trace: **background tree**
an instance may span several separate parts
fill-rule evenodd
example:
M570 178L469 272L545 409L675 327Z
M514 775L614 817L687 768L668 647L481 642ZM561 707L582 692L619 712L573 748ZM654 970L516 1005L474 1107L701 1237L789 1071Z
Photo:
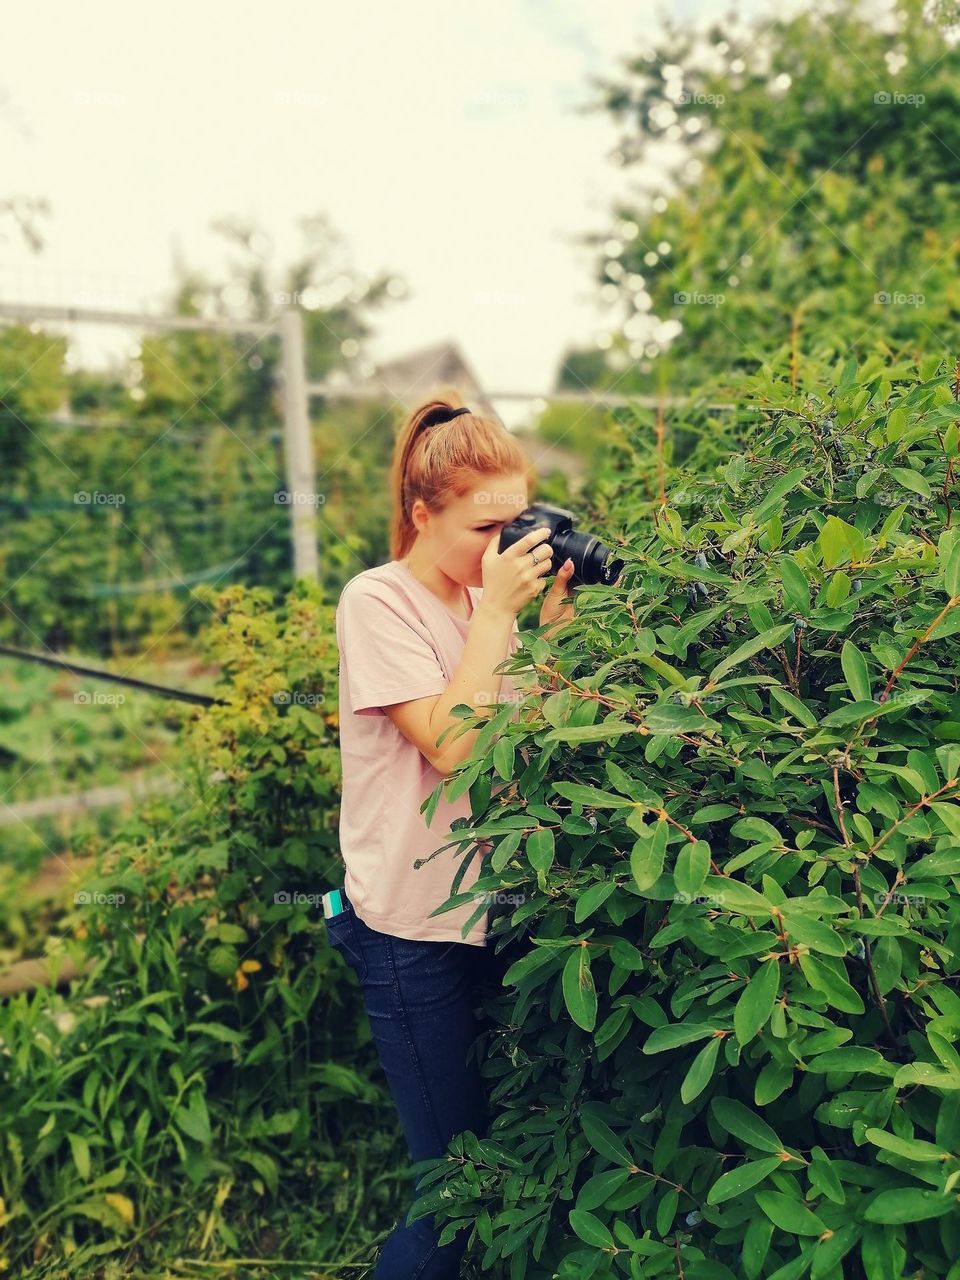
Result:
M598 82L598 106L624 125L617 155L625 170L635 171L647 190L618 203L610 230L590 238L603 252L598 281L619 308L605 375L593 384L652 390L654 361L666 363L670 388L716 383L730 387L769 357L793 370L814 335L828 338L837 357L885 346L912 356L955 347L960 306L957 272L960 249L955 213L960 197L960 51L950 30L919 0L903 0L887 20L866 6L839 9L823 3L772 23L726 18L700 34L667 21L665 36L625 60L623 76Z
M205 612L186 593L197 580L267 584L282 593L291 582L288 510L274 496L285 487L279 340L205 330L146 334L131 361L104 373L66 372L66 341L11 325L0 331L0 372L9 390L0 409L0 456L6 463L4 569L11 586L4 601L7 634L32 647L75 645L90 652L144 650L150 637L164 636L168 646L194 632ZM215 225L236 251L223 278L215 279L180 265L169 308L174 314L214 320L269 321L285 304L303 307L308 378L365 378L374 371L365 350L376 309L403 295L406 284L387 270L369 280L351 266L343 241L323 214L301 219L303 247L288 264L279 262L268 236L252 224L226 218ZM319 522L325 585L331 592L366 565L368 552L385 539L386 513L368 500L372 483L389 465L396 409L390 399L353 405L315 397L311 401L318 492L324 495ZM67 409L80 421L74 429L50 421ZM75 494L119 495L116 501L77 500ZM357 509L364 515L351 521L345 513Z

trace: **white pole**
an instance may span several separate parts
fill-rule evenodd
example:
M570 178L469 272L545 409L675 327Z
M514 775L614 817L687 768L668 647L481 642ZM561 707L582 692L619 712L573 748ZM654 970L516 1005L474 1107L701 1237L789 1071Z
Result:
M314 463L306 386L304 341L302 312L298 306L291 305L284 308L280 318L280 329L283 346L283 388L286 501L290 508L294 577L319 580L319 568L316 529L316 502Z

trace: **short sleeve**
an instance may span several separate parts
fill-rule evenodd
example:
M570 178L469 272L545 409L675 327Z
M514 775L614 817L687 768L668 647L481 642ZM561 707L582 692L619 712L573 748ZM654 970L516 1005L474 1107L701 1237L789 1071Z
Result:
M384 706L441 693L447 688L448 682L436 652L428 639L379 596L363 590L345 590L341 595L337 612L342 671L346 671L351 713L372 713Z

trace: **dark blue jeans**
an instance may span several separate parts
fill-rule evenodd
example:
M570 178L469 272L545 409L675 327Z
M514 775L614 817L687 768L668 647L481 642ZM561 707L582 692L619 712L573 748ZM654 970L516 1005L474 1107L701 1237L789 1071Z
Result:
M483 995L501 988L503 973L523 951L514 946L496 956L491 945L480 947L464 943L408 940L371 929L357 915L343 893L346 911L326 922L329 940L356 972L379 1058L414 1162L444 1155L451 1138L468 1129L483 1137L490 1117L479 1069L478 1040L491 1025L473 1012ZM375 1280L443 1280L458 1277L470 1229L464 1227L451 1242L439 1248L439 1232L429 1215L408 1225L402 1217L384 1243L374 1273Z

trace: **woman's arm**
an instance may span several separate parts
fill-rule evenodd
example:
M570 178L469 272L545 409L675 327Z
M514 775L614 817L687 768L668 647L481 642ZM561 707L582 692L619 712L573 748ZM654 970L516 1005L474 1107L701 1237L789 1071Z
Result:
M481 728L462 731L458 736L450 735L438 749L437 739L451 726L464 724L449 712L458 704L470 705L479 716L488 714L499 699L503 673L494 674L494 669L507 659L515 616L490 605L482 598L478 605L468 633L460 663L445 691L438 695L385 706L383 711L408 739L413 742L438 772L447 774L470 755Z

